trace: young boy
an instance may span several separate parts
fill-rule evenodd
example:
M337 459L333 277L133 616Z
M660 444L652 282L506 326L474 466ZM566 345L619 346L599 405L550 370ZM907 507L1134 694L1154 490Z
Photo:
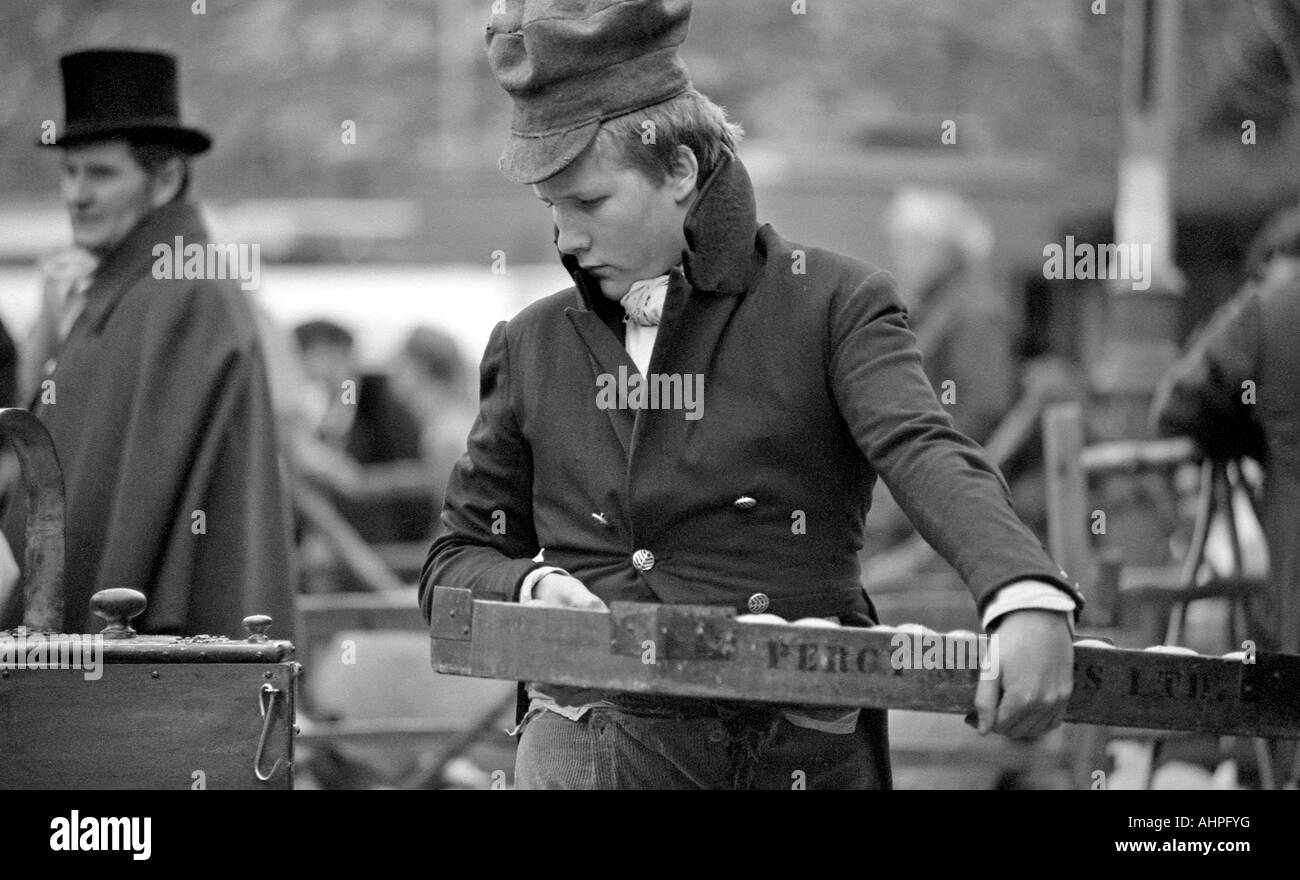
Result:
M495 327L481 365L481 411L449 487L441 527L421 577L421 603L428 618L433 585L468 587L480 596L598 609L615 600L733 606L738 611L870 625L876 614L861 585L857 556L874 480L881 475L918 529L961 573L1001 643L1001 677L981 683L976 702L981 730L1029 738L1060 724L1072 686L1069 616L1083 601L1010 508L1005 484L974 443L956 431L930 388L890 275L853 259L789 242L757 220L752 186L735 150L741 133L717 106L693 89L678 55L691 8L680 0L593 0L587 3L518 3L498 3L486 37L491 68L514 101L513 131L500 168L551 208L560 258L576 283ZM848 709L831 712L571 691L530 684L516 767L516 788L790 787L793 772L802 771L809 788L884 788L890 785L885 712Z

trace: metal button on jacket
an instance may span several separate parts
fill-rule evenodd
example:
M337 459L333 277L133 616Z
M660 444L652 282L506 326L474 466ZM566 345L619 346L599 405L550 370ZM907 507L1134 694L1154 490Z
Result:
M734 506L741 511L748 511L753 509L757 504L757 500L750 496L742 495L733 502Z
M646 549L638 549L633 555L632 560L633 566L640 571L649 571L654 567L655 561L653 553Z
M751 613L758 614L766 612L770 606L770 598L765 594L760 592L752 595L748 598L747 607Z

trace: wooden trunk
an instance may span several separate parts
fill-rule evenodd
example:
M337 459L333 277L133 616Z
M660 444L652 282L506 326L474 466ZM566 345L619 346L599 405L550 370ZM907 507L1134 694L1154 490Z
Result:
M32 668L33 639L45 639L45 661L53 661L60 650L67 659L70 645L90 646L93 636L29 635L0 633L0 789L291 789L297 665L289 642L143 636L120 640L102 640L100 648L81 652L77 668Z
M4 408L0 410L0 438L13 446L28 499L23 594L24 626L13 632L0 631L0 789L291 789L297 665L290 642L267 640L271 617L255 614L244 619L249 638L139 636L129 623L146 609L146 595L124 587L95 592L89 607L108 624L100 635L70 635L53 632L64 620L65 501L62 474L54 444L41 421L24 409Z

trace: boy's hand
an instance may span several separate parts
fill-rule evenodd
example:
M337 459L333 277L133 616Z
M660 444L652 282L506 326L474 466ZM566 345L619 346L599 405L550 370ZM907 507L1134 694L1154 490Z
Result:
M591 610L608 610L606 604L597 596L588 590L582 582L574 577L557 572L550 572L544 576L534 585L532 602L543 604Z
M1066 615L1060 612L1030 609L1011 612L1000 618L994 629L998 642L999 670L997 676L979 681L974 704L978 714L978 730L983 735L992 730L1018 740L1042 736L1062 723L1073 686L1073 649Z

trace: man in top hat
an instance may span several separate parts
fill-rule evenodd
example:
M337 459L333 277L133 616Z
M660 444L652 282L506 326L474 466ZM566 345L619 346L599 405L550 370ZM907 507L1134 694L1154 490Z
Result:
M78 252L55 268L56 290L36 335L41 342L29 356L31 397L24 402L47 426L61 461L67 497L64 631L96 632L104 626L88 610L93 592L120 586L145 592L149 605L135 625L141 632L243 636L242 617L260 612L274 617L273 636L290 637L292 585L289 521L264 360L251 305L237 280L215 278L208 265L188 279L158 268L166 251L194 244L205 251L209 240L198 210L187 198L192 157L210 148L209 136L180 122L176 58L158 52L93 50L61 58L67 123L53 144L62 154L61 190ZM25 503L12 487L4 499L2 525L18 559L23 557ZM21 591L14 591L0 625L21 622Z
M434 585L469 587L477 596L598 609L615 600L733 606L737 611L869 625L876 615L860 581L857 557L874 480L880 475L921 533L960 571L1000 645L1000 676L981 682L975 706L980 730L1030 738L1060 724L1072 686L1070 619L1083 600L1012 510L1005 483L974 442L959 433L931 390L891 276L866 263L783 239L770 225L758 225L750 180L735 151L741 132L692 85L677 53L690 17L688 0L592 0L583 4L510 0L496 5L486 37L490 66L515 103L512 133L499 167L551 209L559 254L575 285L534 304L493 330L481 366L481 410L448 488L440 535L431 548L420 586L427 619ZM808 788L879 788L891 785L884 711L775 708L583 692L529 683L517 757L516 787L790 787L801 772ZM635 394L631 377L665 388L702 388L702 396ZM628 393L608 394L613 376Z

